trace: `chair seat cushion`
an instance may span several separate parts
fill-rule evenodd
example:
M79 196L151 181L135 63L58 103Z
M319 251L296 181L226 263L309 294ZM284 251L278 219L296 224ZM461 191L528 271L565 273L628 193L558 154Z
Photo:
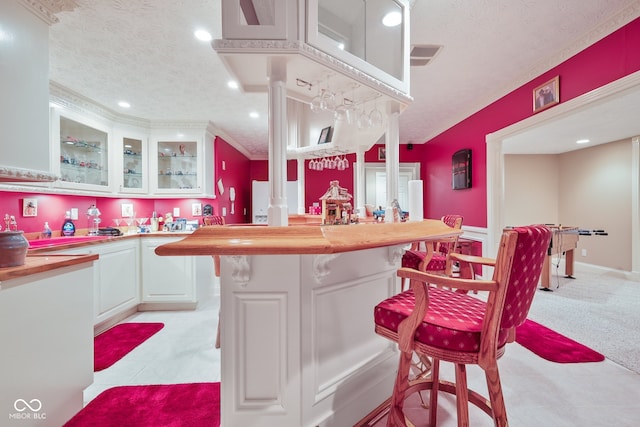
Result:
M426 256L426 252L414 250L406 250L402 257L402 267L412 268L419 270L419 266L424 260ZM425 270L426 271L441 271L446 269L446 254L434 253Z
M429 305L422 323L417 329L415 339L427 345L447 350L466 352L478 352L483 319L486 303L474 297L449 290L432 287L429 287ZM415 298L413 290L408 290L383 301L376 306L374 313L375 324L396 332L401 321L408 317L415 304ZM499 332L498 347L505 345L508 338L508 330L503 330Z

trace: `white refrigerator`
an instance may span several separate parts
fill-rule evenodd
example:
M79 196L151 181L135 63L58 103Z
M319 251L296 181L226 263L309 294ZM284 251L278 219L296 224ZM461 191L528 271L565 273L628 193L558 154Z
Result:
M252 222L259 224L266 224L269 201L269 181L258 181L254 180L252 183ZM288 214L296 214L298 210L298 181L287 181L286 188L286 193L288 209Z

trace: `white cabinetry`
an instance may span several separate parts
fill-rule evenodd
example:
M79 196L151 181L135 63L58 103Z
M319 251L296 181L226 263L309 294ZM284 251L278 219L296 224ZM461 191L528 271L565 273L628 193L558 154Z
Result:
M0 342L2 346L0 369L0 406L3 410L1 426L61 426L83 407L83 390L93 382L93 336L91 299L93 274L92 263L75 265L5 281L0 285ZM31 411L19 412L14 404L20 398L28 402L37 399L43 404L40 412Z
M148 167L149 162L148 137L142 133L131 130L124 131L120 130L116 130L115 135L117 150L115 154L115 168L114 179L118 187L118 192L123 193L147 194L149 190L148 181L149 172Z
M128 310L136 307L139 302L139 254L137 238L123 241L101 245L96 245L100 257L95 270L96 275L95 279L97 299L97 306L95 323L98 324Z
M65 254L99 254L99 259L94 264L93 273L94 294L93 309L96 332L103 330L135 310L140 300L140 261L138 245L138 239L132 238L110 243L104 243L73 249L69 249L58 251Z
M178 309L194 309L197 303L196 292L196 265L195 258L191 256L159 257L155 252L155 248L161 245L183 239L183 235L173 237L162 237L158 238L148 237L141 238L142 277L142 300L139 309L143 310L169 308Z
M109 127L104 123L84 118L70 111L61 113L55 107L52 112L52 169L57 172L60 178L58 183L59 187L96 191L111 191L109 137Z

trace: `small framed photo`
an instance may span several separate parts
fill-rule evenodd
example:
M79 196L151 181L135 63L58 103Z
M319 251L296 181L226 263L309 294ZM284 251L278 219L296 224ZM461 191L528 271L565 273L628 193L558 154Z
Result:
M192 216L202 216L202 204L200 203L192 203Z
M559 103L559 76L556 77L535 88L533 91L533 112L535 113L541 111Z
M386 148L384 147L378 147L378 160L386 160Z
M121 206L121 216L124 218L129 218L133 217L134 214L133 209L133 204L125 203L124 202Z
M23 200L23 217L36 217L37 215L37 199L31 198L26 198L24 199Z
M318 144L322 144L331 142L333 128L330 126L322 129L322 130L319 137Z

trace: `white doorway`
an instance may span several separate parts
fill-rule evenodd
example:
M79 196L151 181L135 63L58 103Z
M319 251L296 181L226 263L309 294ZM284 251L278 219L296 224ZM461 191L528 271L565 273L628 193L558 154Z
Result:
M385 208L387 204L386 183L386 165L378 163L365 163L365 204L372 205L377 209L380 207ZM408 182L411 180L418 180L420 176L420 163L401 163L399 167L398 192L398 201L401 209L408 210L409 203L408 196Z

